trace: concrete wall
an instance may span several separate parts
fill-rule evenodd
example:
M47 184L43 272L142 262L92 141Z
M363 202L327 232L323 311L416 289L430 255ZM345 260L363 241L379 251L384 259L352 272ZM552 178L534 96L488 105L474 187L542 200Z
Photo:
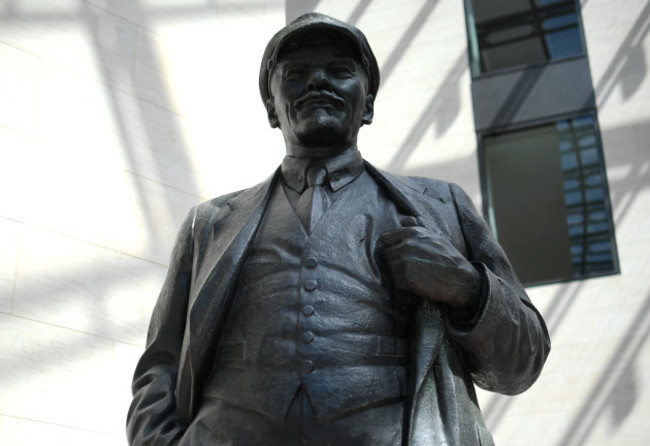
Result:
M213 196L252 185L268 176L284 155L280 132L269 129L257 89L257 74L262 50L271 35L297 13L313 9L353 22L367 33L383 73L372 126L361 129L359 146L365 157L380 167L402 173L439 177L460 183L479 204L480 194L462 2L455 0L309 0L47 0L0 0L0 217L0 445L124 445L124 419L130 399L130 378L144 343L148 319L162 281L176 230L191 206ZM650 315L649 235L646 217L650 211L649 187L650 91L648 78L650 1L644 0L583 0L583 16L610 184L622 275L529 289L530 295L548 320L554 347L541 379L529 392L514 398L481 393L481 405L498 445L646 445L650 437L645 421L649 417Z

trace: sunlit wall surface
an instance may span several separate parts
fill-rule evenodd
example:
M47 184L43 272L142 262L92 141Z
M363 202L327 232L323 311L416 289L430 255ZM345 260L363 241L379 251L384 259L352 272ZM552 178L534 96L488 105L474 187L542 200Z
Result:
M460 183L480 205L480 187L470 88L470 76L464 10L459 0L141 0L0 0L0 259L0 445L125 445L124 422L130 398L130 377L144 345L149 317L163 279L176 230L192 205L216 195L250 186L268 177L283 158L282 135L269 128L257 88L258 64L267 41L289 18L314 9L354 23L367 32L383 74L372 126L362 128L359 143L363 155L378 166L398 173L436 177ZM621 274L529 289L529 293L548 321L554 348L541 379L529 392L514 398L481 393L481 405L498 445L646 445L650 437L646 420L650 415L650 344L650 277L649 194L650 87L648 78L650 2L642 0L582 0L582 12L614 220Z
M130 397L130 380L145 339L147 324L165 273L176 230L192 206L215 195L252 185L269 175L283 154L280 135L269 128L257 89L259 61L268 37L285 22L284 3L271 1L141 0L0 0L0 16L0 242L0 445L117 445L125 443L124 425Z

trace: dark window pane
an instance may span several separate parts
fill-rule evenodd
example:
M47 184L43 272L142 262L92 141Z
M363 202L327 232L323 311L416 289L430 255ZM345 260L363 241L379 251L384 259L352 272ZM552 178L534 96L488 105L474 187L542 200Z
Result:
M549 59L560 59L582 54L582 44L577 27L546 34L546 40L550 55Z
M578 162L577 157L575 153L567 153L569 154L562 155L561 158L561 165L563 170L568 170L576 168L578 166Z
M580 151L580 158L582 166L586 166L593 165L599 163L599 156L598 152L595 147L590 149Z
M552 17L543 21L542 26L545 31L552 31L569 26L571 27L575 27L577 23L577 13L570 13L568 14L560 15Z
M605 175L602 169L601 153L596 132L594 119L590 116L583 116L560 121L552 125L483 137L486 184L486 201L489 222L510 258L522 281L528 284L556 281L615 272L614 234L608 212Z
M466 0L469 6L468 11L470 50L473 68L483 73L513 67L531 64L583 54L583 48L579 28L578 14L574 0L550 0L533 2L529 0Z
M544 6L551 5L559 3L563 3L566 1L564 0L536 0L536 4L539 6Z
M592 186L600 184L602 184L602 176L599 174L595 175L590 175L585 178L585 184L588 186Z

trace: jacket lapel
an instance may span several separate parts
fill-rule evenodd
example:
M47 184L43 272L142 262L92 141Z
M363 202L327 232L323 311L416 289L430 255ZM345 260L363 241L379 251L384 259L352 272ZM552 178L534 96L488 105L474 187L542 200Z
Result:
M181 362L180 379L191 387L178 392L178 405L185 407L188 420L192 418L200 396L198 392L213 362L213 357L221 329L224 325L232 299L232 289L243 266L246 253L253 242L278 177L278 170L272 177L264 183L243 192L228 202L230 211L212 223L210 239L202 268L206 269L199 281L198 290L191 304L187 336L190 340L184 346Z
M214 240L209 245L215 249L206 256L206 261L214 265L200 288L190 311L190 328L192 332L192 338L201 338L200 345L206 345L205 339L212 339L214 330L221 326L216 321L229 304L224 297L228 296L240 270L244 263L243 258L253 241L278 176L277 171L272 178L261 185L243 193L228 202L232 210L220 229L210 236L219 240Z
M445 336L445 332L440 305L426 300L421 299L415 309L413 316L413 334L411 350L412 366L410 389L411 399L409 411L408 428L406 432L407 440L405 444L414 444L413 437L421 393L425 380L430 374L435 361L439 356ZM404 177L397 177L385 172L380 171L366 162L366 168L373 177L384 189L402 213L415 217L420 225L424 226L440 224L432 219L429 212L422 211L418 205L424 198L425 187L415 183Z
M365 168L368 172L387 193L389 197L395 204L400 212L405 215L415 217L416 219L420 217L421 213L415 206L412 200L407 197L414 194L421 195L427 188L425 188L411 182L407 184L391 175L385 172L379 170L365 160ZM408 180L406 177L404 180Z

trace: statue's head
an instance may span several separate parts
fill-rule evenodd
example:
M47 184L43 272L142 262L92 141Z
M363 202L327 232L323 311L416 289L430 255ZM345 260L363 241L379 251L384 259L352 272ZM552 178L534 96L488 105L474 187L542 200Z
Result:
M376 60L363 33L355 27L322 14L310 13L300 17L275 34L268 44L262 60L259 79L260 93L267 109L270 125L281 129L288 144L296 143L305 146L341 146L356 144L356 136L361 125L372 123L374 99L379 85L379 71Z

